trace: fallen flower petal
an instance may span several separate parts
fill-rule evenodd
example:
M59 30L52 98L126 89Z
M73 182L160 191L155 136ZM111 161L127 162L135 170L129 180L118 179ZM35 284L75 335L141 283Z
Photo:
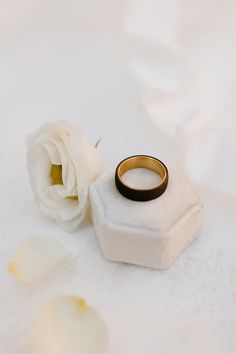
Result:
M68 256L68 253L65 249L55 238L49 237L32 237L26 239L16 248L15 253L12 259L9 264L8 270L15 278L23 282L29 283L37 280L47 274L59 261Z
M59 297L50 301L43 305L35 321L33 329L32 354L105 354L108 340L106 328L102 319L96 310L87 305L85 300L76 296L66 296L64 297Z

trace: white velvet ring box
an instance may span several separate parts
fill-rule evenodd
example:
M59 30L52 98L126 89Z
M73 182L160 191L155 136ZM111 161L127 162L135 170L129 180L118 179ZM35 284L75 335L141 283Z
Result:
M180 170L174 166L169 166L169 181L168 186L164 194L155 200L144 202L138 202L130 200L122 196L116 188L114 178L114 172L103 176L94 183L90 189L90 196L92 208L92 216L95 229L101 248L106 259L139 265L149 267L156 269L167 269L180 253L196 238L201 225L202 213L202 204L186 178Z

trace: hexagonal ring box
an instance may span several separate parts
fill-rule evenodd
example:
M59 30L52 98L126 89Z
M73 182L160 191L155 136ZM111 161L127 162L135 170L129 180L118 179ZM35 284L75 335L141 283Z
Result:
M167 269L177 257L197 236L200 228L202 216L202 204L186 178L180 170L174 166L168 166L169 174L169 182L165 193L158 198L147 202L138 202L130 200L121 195L116 188L114 178L114 173L104 175L93 184L90 189L90 196L92 208L92 216L95 229L102 251L106 259L149 267L156 269Z

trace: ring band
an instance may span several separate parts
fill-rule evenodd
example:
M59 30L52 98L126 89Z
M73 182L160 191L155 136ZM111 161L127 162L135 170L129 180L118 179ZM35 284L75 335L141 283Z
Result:
M145 155L135 155L127 158L120 162L117 167L115 173L115 180L116 186L119 192L125 197L132 200L137 201L147 201L155 199L161 196L165 191L167 187L168 183L168 172L167 168L164 163L157 159L151 156ZM160 175L162 179L160 184L150 189L135 189L122 182L121 176L129 170L136 168L145 168L153 171Z

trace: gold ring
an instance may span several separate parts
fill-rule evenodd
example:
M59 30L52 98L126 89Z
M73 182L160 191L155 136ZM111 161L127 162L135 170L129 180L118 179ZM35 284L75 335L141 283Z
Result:
M151 156L145 155L136 155L127 158L120 162L117 167L115 173L115 180L116 186L119 192L125 197L132 200L139 201L147 201L155 199L161 196L165 191L167 187L168 183L168 170L163 162ZM121 178L124 173L130 170L137 168L145 168L153 171L157 173L161 177L161 181L158 185L153 188L149 189L136 189L132 188L123 182Z

